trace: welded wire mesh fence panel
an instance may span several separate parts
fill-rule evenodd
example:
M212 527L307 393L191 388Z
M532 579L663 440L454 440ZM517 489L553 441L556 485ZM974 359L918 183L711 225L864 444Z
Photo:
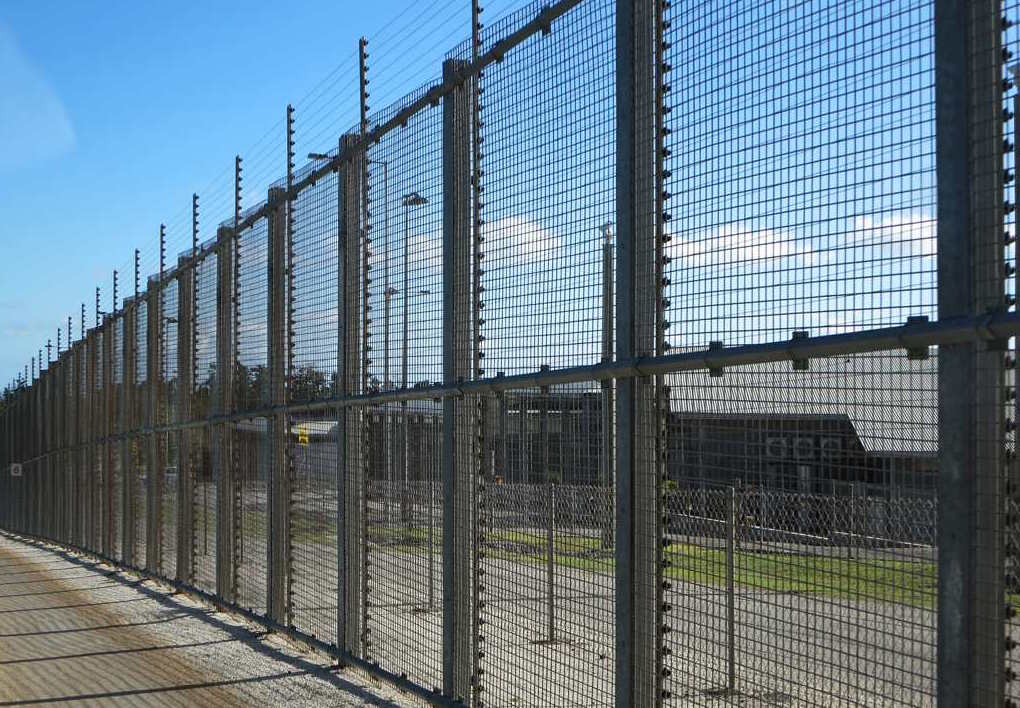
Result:
M262 614L266 611L266 568L268 533L268 516L267 479L269 464L269 423L264 417L238 423L234 428L234 442L240 488L240 517L238 524L240 535L237 546L237 559L238 569L237 590L238 604L251 611Z
M290 403L304 403L333 397L336 380L338 305L337 176L331 172L302 192L292 204L292 260L291 265L293 312L293 334L290 341L292 356L290 364L292 372L288 393Z
M486 70L481 81L483 241L482 375L514 374L596 363L604 358L612 333L604 328L613 303L605 282L613 277L613 259L604 257L614 222L614 2L587 2L564 15L548 36L533 36L502 61ZM481 426L481 472L486 478L479 518L484 586L481 636L485 650L480 665L486 705L605 705L613 702L615 659L613 548L604 541L606 494L593 495L589 515L572 528L557 502L561 492L571 498L577 485L596 485L601 477L596 432L602 428L600 398L591 384L543 391L519 391L486 400ZM486 28L487 37L499 37L529 17L530 8Z
M484 201L482 235L484 239L485 369L489 372L521 373L538 370L543 365L553 368L594 363L602 359L603 279L613 276L603 268L603 235L611 231L614 211L613 16L613 2L596 0L584 3L561 19L550 36L533 36L501 62L487 69L481 82ZM486 36L497 39L532 17L537 5L487 27Z
M0 440L0 464L23 460L22 474L0 473L0 519L5 527L60 538L176 577L176 559L194 559L193 583L211 593L236 580L237 603L363 658L415 685L488 706L711 704L999 704L1017 694L1020 564L1016 376L1015 307L1015 149L1020 101L1008 63L1020 47L1019 4L880 0L706 4L587 0L528 5L483 27L445 56L442 77L365 119L371 139L345 135L346 161L281 195L344 150L332 142L278 183L274 214L235 233L222 221L218 247L236 246L234 283L220 282L212 241L197 254L193 312L183 324L175 274L92 330L70 358L68 440L53 438L55 365L16 395L17 430ZM234 507L217 500L221 469L235 472ZM178 350L180 326L193 325L194 360ZM798 358L798 341L824 335L848 335L813 343L815 359ZM182 412L178 356L187 363L190 410ZM217 551L236 564L236 577L217 576ZM508 384L501 374L545 377ZM468 63L492 50L483 71Z
M933 3L871 1L854 3L822 2L791 7L779 1L726 7L673 3L668 13L669 117L666 211L671 217L667 292L678 327L669 332L675 346L706 346L713 340L728 345L787 339L798 329L816 335L905 323L907 316L935 315L935 160Z
M406 125L369 147L367 168L371 242L369 261L372 282L366 288L372 311L368 332L373 347L368 368L370 390L387 390L441 381L442 283L442 109L434 107L416 113ZM419 91L381 113L376 120L384 120L418 97Z
M270 438L267 418L256 418L238 423L234 428L234 438L237 482L240 487L239 519L237 524L240 534L237 546L237 591L239 604L255 612L264 613L266 609L266 570L268 534L268 506L267 489ZM236 411L254 410L264 405L269 398L268 371L268 286L266 276L268 265L267 223L261 220L239 236L237 252L236 356L234 403Z
M337 584L337 489L336 485L337 455L336 421L295 417L292 421L292 462L294 470L291 493L291 546L292 560L291 607L294 625L303 631L329 644L336 643L338 589Z
M486 410L483 460L490 469L479 512L484 533L480 551L485 583L483 618L484 658L481 662L488 705L607 705L613 703L615 569L613 540L605 533L613 524L612 487L599 481L599 465L601 421L600 394L591 383L550 389L511 391L489 400Z
M367 475L365 515L367 567L369 575L366 616L371 644L366 654L394 673L405 673L417 683L430 688L442 685L442 562L443 494L440 486L439 465L441 454L441 418L435 403L410 402L402 411L398 406L373 408L367 411ZM391 425L390 441L400 460L399 474L390 479L386 466L387 422Z
M267 275L268 261L267 222L261 219L252 227L239 235L237 251L237 295L236 368L234 374L234 400L235 410L240 412L258 409L268 400L267 368L268 364L268 333L267 329L268 289Z
M163 317L161 325L161 368L163 385L159 414L159 425L168 425L178 420L177 408L179 399L178 382L178 281L172 277L163 288L161 294ZM177 531L179 495L179 466L178 443L176 435L163 433L158 436L159 444L164 446L164 467L161 492L162 498L161 568L164 577L175 578L177 574Z
M336 534L337 504L336 416L328 409L311 413L289 415L288 440L291 470L290 539L291 559L290 605L294 626L328 644L336 644L338 588ZM338 338L338 180L332 171L303 192L292 203L291 297L293 302L290 371L288 403L299 404L333 398L336 390Z
M195 581L198 587L209 592L216 592L217 502L218 466L215 458L217 450L213 442L213 428L205 425L191 442L195 503L194 501L193 533L195 541L194 567ZM216 369L217 295L217 256L212 252L200 260L195 269L195 310L194 319L195 341L194 356L195 366L194 387L192 395L192 412L195 419L207 418L216 412L218 373Z
M366 617L371 644L369 655L384 667L428 687L442 686L441 561L442 496L439 488L439 406L431 401L411 401L366 409L366 549L369 574ZM372 349L366 377L370 391L410 388L442 380L442 109L435 107L416 113L404 127L369 148L367 166L371 220L371 282L367 289L372 318L367 331ZM404 107L419 94L414 94L376 117L380 121ZM420 582L405 582L408 577L420 578Z
M203 427L192 433L190 444L193 456L192 467L194 478L194 513L193 517L194 529L194 573L196 586L208 592L215 592L216 544L217 495L216 478L210 427Z
M851 703L855 704L932 702L935 684L936 502L936 360L909 361L902 353L812 359L809 371L793 371L789 363L728 369L718 378L703 372L671 375L668 411L664 543L672 633L667 634L669 690L677 701L708 705L724 697L736 702L782 695L811 704Z

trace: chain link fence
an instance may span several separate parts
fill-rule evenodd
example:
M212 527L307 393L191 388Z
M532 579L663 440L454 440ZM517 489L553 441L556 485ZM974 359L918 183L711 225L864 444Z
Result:
M280 140L280 180L243 205L244 160L235 162L234 212L207 232L193 197L192 246L143 281L136 254L135 293L96 324L34 379L8 392L0 419L0 528L81 549L208 595L441 706L807 705L1012 705L1019 701L1016 604L1020 593L1015 371L1015 152L1020 104L1011 62L1020 40L1016 2L941 0L726 4L607 0L562 0L529 5L489 23L472 3L472 37L449 51L432 82L382 109L369 103L373 64L366 41L360 44L360 121L305 161L293 152L301 117L289 106Z

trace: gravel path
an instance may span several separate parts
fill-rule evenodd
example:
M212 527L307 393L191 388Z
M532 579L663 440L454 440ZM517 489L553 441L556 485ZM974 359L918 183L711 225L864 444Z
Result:
M359 671L330 669L327 658L307 650L236 615L216 611L207 604L159 584L70 553L0 534L0 706L48 704L94 705L337 706L415 706L413 699Z

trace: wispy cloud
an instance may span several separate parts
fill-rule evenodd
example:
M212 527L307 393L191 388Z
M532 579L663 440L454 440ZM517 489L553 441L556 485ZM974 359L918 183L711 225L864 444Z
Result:
M854 219L848 241L850 246L886 248L894 255L901 256L934 256L936 252L936 221L934 217L918 213L901 213L877 219L867 216L859 216Z
M0 95L0 170L9 170L61 155L73 147L75 136L70 118L64 105L47 79L25 55L10 30L0 24L0 75L3 79Z
M482 228L482 234L487 242L498 248L510 248L524 262L534 261L554 253L561 247L561 240L557 235L525 216L508 216L486 224Z
M671 241L670 256L686 267L731 265L740 263L753 264L762 264L784 258L809 258L810 252L804 243L791 234L783 231L770 229L756 229L745 223L734 222L720 225L709 230L676 237Z

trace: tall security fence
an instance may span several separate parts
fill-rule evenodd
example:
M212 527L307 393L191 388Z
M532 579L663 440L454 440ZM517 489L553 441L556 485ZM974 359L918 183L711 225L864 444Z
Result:
M201 243L195 196L192 247L143 281L136 267L135 291L33 380L8 393L0 430L0 525L8 531L73 546L207 594L385 677L429 702L483 706L826 705L1016 705L1020 582L1020 501L1016 460L1014 155L1020 123L1011 59L1020 41L1017 2L947 0L693 3L677 0L549 0L483 25L474 3L471 38L448 53L438 79L382 111L368 104L372 69L366 42L360 48L361 121L305 163L294 152L299 116L289 107L279 149L282 177L255 205L241 205L243 162L236 161L235 210Z

